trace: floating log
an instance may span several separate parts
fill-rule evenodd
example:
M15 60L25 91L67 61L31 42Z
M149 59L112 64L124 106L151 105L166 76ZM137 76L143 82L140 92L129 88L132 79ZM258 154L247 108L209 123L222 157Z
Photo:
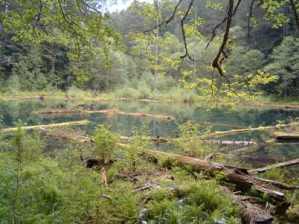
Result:
M244 146L257 145L257 142L253 141L243 141L225 140L218 140L214 139L216 140L200 140L204 143L211 144L215 144L227 146L235 145L238 146ZM172 143L176 141L179 141L179 138L165 138L158 136L156 137L142 137L146 140L149 140L157 144L166 143ZM132 138L127 136L120 136L120 139L125 142L128 142L132 140Z
M139 112L127 112L121 111L117 109L113 109L95 110L74 110L70 109L72 110L56 110L40 111L35 113L37 114L50 115L69 114L104 114L108 116L123 115L127 116L140 117L146 117L158 119L163 120L175 120L175 118L174 117L169 115L155 114Z
M297 159L295 159L287 161L274 164L272 164L268 166L260 168L249 170L249 173L255 174L258 173L262 173L267 171L270 170L277 168L281 168L286 167L297 165L299 164L299 158Z
M216 131L202 136L202 138L218 137L232 135L238 134L255 131L261 131L277 129L289 127L295 126L299 126L299 122L290 122L292 123L283 124L279 124L271 126L265 126L250 128L234 129L226 131Z
M288 142L292 143L295 142L299 142L299 133L288 133L280 132L276 132L275 134L274 132L274 137L277 142Z
M0 100L11 101L20 101L35 100L44 100L46 96L44 95L40 95L36 96L20 96L10 97L6 97Z
M63 114L80 114L81 112L80 110L64 109L55 109L55 110L39 111L35 112L35 114L48 115L54 115L58 114L56 115Z
M89 124L89 121L87 120L79 120L81 121L76 121L66 122L58 123L43 125L28 126L24 126L20 127L21 129L26 130L44 129L54 128L63 127L76 126L80 126ZM12 127L14 128L10 128L0 129L0 133L4 133L13 132L17 131L19 127Z
M215 144L224 145L231 146L229 145L244 146L257 145L257 142L253 141L242 141L226 140L203 140L203 142L210 144Z

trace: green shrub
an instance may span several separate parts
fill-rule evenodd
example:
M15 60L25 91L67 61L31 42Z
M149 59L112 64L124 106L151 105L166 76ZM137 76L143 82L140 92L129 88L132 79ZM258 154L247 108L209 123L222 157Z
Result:
M148 206L149 211L148 218L150 223L160 223L164 224L177 223L183 223L212 224L220 220L225 220L226 223L239 223L238 215L238 211L231 201L231 199L221 192L215 181L203 181L199 182L183 183L179 194L174 194L164 190L157 191L153 193L152 198L153 199Z
M106 128L102 125L101 125L97 127L94 137L95 143L95 154L101 159L108 160L112 158L113 153L116 148L118 139L116 135L111 132Z

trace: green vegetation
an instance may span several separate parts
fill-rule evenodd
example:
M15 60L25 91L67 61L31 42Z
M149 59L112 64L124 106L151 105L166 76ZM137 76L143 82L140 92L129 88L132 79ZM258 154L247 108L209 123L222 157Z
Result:
M299 157L297 148L289 142L277 142L271 129L287 132L299 132L297 127L299 83L299 0L157 0L149 1L125 0L0 0L0 224L54 223L79 224L179 224L184 223L202 224L273 223L295 223L299 221L298 171L296 167L282 167L270 170L263 174L256 174L254 168ZM87 119L89 125L64 128L65 123L59 125L60 129L50 128L48 124ZM46 124L33 130L22 129L21 124L25 126ZM249 127L272 126L264 130L252 131ZM275 126L275 124L292 122L290 127ZM236 134L219 137L217 131ZM7 127L10 133L4 133Z

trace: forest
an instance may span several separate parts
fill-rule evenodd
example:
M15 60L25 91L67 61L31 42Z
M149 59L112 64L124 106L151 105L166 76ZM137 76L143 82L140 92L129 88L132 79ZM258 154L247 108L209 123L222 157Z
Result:
M299 224L299 0L0 0L0 224L70 224L288 224Z

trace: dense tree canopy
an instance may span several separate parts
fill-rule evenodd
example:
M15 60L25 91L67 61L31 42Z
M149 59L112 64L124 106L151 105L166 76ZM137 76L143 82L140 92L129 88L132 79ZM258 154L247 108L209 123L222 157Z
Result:
M222 80L218 84L242 80L245 86L249 78L261 74L273 75L271 82L275 81L276 88L287 88L292 82L282 80L289 79L275 63L280 60L278 55L292 46L295 50L299 47L285 43L298 34L298 16L299 2L295 0L286 1L278 0L229 0L225 1L215 0L196 1L192 0L164 0L149 2L134 1L126 10L111 12L103 10L104 5L119 4L115 1L75 0L77 1L59 0L52 1L44 0L36 0L32 1L14 0L8 1L2 0L0 4L1 51L0 70L1 82L23 89L65 88L73 84L79 87L100 90L107 90L133 79L138 79L145 74L162 77L170 77L176 80L182 80L196 82L203 78ZM278 90L269 92L281 95L289 95L288 91ZM297 67L291 66L292 77L297 75ZM257 84L257 88L268 89L264 82L262 86ZM34 82L32 86L27 84Z

